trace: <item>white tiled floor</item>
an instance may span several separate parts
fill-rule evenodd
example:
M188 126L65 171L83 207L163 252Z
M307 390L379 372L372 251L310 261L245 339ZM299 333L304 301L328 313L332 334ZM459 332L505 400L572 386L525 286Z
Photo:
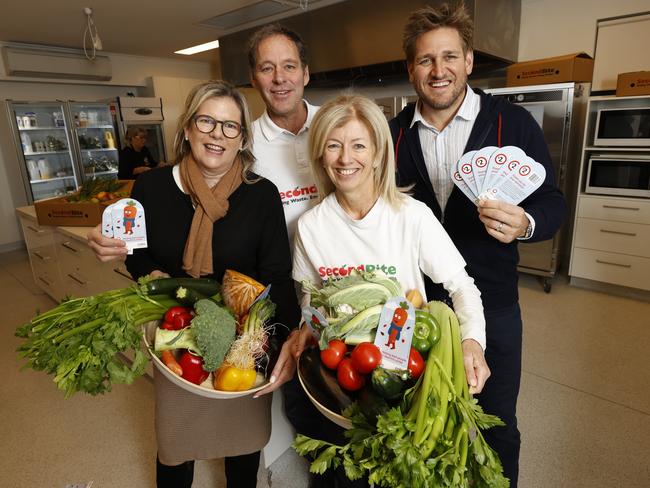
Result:
M523 438L520 486L524 488L643 488L650 486L650 380L646 350L650 342L650 304L568 287L563 278L555 278L552 292L546 295L533 277L528 276L521 279L521 302L524 315L524 369L519 407L520 426ZM55 304L35 287L25 252L0 253L0 293L4 311L0 334L0 369L4 376L0 390L0 486L14 488L64 488L67 484L93 481L93 487L154 487L155 440L152 421L153 401L151 383L144 378L129 386L117 386L112 393L98 397L76 395L66 401L47 375L29 370L19 371L22 363L14 352L20 341L12 335L16 327L33 316L37 309L46 310ZM305 486L304 464L289 451L271 466L273 487L298 488ZM221 462L198 462L194 488L225 487Z

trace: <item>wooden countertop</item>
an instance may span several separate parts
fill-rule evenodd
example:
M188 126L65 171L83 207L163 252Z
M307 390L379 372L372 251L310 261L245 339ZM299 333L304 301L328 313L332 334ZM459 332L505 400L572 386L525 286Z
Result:
M52 227L56 227L60 232L80 241L86 242L86 236L88 232L93 228L91 227L84 227L56 226L49 226ZM21 216L28 218L36 223L37 221L36 213L33 205L29 206L20 207L16 208L16 212Z

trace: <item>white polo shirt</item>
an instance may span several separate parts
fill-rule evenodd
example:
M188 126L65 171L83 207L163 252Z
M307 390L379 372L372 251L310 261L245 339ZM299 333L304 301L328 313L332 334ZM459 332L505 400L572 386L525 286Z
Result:
M253 171L259 175L265 177L277 186L283 204L290 242L292 243L298 218L318 202L318 192L309 162L308 145L308 131L312 120L319 107L311 105L303 100L307 108L307 118L305 124L296 135L276 125L271 119L267 111L253 122L253 150L256 160L253 166Z

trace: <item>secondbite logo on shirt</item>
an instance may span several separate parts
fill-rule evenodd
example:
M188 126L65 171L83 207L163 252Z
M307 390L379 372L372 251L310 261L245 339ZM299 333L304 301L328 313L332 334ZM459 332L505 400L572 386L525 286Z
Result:
M318 198L318 190L316 185L312 185L308 187L296 187L287 191L280 191L279 194L284 205L288 205L305 201Z
M333 278L335 279L347 276L354 271L363 272L370 272L381 271L389 277L395 277L397 273L396 266L385 264L363 264L359 265L343 265L339 267L331 267L321 266L317 269L322 279Z

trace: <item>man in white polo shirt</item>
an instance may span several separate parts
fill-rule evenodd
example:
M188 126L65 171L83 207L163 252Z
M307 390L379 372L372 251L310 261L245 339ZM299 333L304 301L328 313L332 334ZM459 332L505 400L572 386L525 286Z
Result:
M310 80L304 44L298 34L278 24L270 24L255 32L250 39L248 57L252 83L264 100L267 109L253 124L254 154L257 160L252 170L271 181L278 187L284 208L291 243L299 216L318 202L318 193L311 172L308 159L308 131L310 123L318 108L306 102L303 98L304 88Z

